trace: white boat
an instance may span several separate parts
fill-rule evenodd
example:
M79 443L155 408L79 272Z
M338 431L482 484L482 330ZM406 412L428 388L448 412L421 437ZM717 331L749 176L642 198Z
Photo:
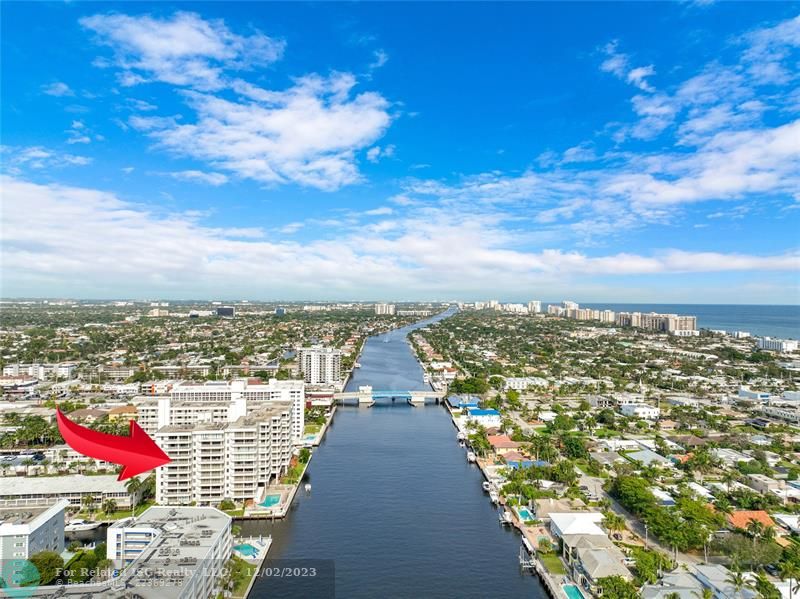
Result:
M510 513L505 510L503 510L500 515L499 520L502 525L509 525L512 523L513 519Z
M77 519L65 525L64 530L66 532L80 532L93 530L99 527L103 523Z
M498 493L494 490L492 490L489 493L491 502L497 504L499 501L499 497Z
M482 487L483 491L488 492L491 490L491 483L487 481L485 481L482 483Z
M466 445L464 441L462 440L459 441L459 446L462 448L464 448Z
M304 488L306 492L310 492L311 490L311 484L307 483L304 486Z
M477 458L476 454L474 452L470 451L467 454L467 458L468 462L472 463L476 462Z
M457 435L457 439L460 441L462 441L466 440L467 436L465 432L461 431L459 431Z
M361 364L357 362L355 362L353 366L355 368L360 368L361 366Z

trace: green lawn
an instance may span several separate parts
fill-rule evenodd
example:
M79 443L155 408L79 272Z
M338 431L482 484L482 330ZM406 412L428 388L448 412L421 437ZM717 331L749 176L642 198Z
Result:
M76 513L76 517L91 520L116 520L131 517L133 511L129 509L121 509L111 513L106 513L101 510L93 511L90 515L87 510L83 509ZM136 516L140 515L154 503L152 502L136 505Z
M252 578L256 573L258 566L249 563L235 556L234 555L228 563L229 572L230 579L232 579L234 584L232 591L233 597L243 597Z
M321 430L322 426L321 424L310 423L305 425L305 429L304 430L305 434L316 434Z
M546 554L539 553L538 556L540 560L550 574L558 574L563 575L567 573L563 563L557 555L552 553Z

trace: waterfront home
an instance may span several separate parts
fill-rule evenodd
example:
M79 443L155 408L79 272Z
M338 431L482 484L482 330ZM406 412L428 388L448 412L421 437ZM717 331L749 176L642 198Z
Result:
M481 425L486 428L497 427L498 429L501 425L501 415L496 409L482 409L472 408L467 410L466 418L468 422L474 422Z
M562 513L550 512L550 518L551 522L550 527L551 532L556 539L560 539L565 535L599 535L606 536L605 531L598 525L605 518L601 512L577 512Z
M701 564L695 566L695 575L703 586L711 590L715 598L720 599L754 599L759 596L757 592L746 587L736 590L730 581L731 573L729 569L724 566L717 564Z
M512 440L508 435L488 435L488 441L494 451L495 455L500 456L513 452L519 448L521 444Z
M614 576L619 576L627 580L632 580L633 576L623 563L625 556L604 533L602 534L566 534L561 537L562 547L562 555L568 566L572 578L585 589L589 590L593 594L598 594L598 581L603 578Z
M550 521L550 515L553 513L559 514L570 513L585 513L586 504L580 499L573 499L565 498L561 499L547 498L534 500L533 512L536 518L543 521Z
M447 397L447 401L451 408L456 409L477 409L479 406L478 398L474 397L452 396Z

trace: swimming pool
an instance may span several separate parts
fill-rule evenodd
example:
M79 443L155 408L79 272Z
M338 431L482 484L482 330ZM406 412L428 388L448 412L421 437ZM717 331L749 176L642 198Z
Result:
M270 507L274 506L280 502L281 498L281 494L277 494L273 495L267 495L263 501L258 504L262 507Z
M576 585L563 585L563 588L566 594L569 599L584 599L584 596Z
M234 549L246 557L257 557L259 553L258 549L252 545L248 544L242 544L234 546Z
M519 516L522 521L526 521L533 520L534 518L530 511L526 508L517 508L517 512Z

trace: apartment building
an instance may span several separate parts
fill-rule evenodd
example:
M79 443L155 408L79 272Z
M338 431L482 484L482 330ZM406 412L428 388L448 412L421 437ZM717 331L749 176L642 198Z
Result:
M288 470L293 448L291 428L292 403L276 401L256 409L231 421L201 422L160 427L154 436L156 442L173 460L156 471L156 499L158 503L170 505L195 503L201 505L216 504L226 498L236 501L257 500L265 487Z
M800 424L800 408L796 407L782 407L771 405L766 405L761 407L761 412L766 416L782 420L796 425Z
M304 381L294 380L281 380L271 379L266 383L256 377L247 379L235 379L230 381L184 382L173 386L169 396L174 401L217 402L229 403L239 399L256 402L289 401L292 405L292 434L295 442L299 442L303 435L304 427L304 407L305 385Z
M0 509L0 563L10 564L12 560L21 560L28 559L31 555L47 550L61 553L64 549L64 527L65 523L64 510L70 503L65 499L57 499L48 505L40 507L8 508Z
M341 383L342 379L341 368L342 351L338 349L321 347L303 347L297 350L299 367L304 377L305 383L313 385L333 385Z
M374 310L376 315L394 315L396 311L396 307L394 304L378 303L374 305Z
M70 379L74 378L74 374L77 367L77 363L67 362L61 363L19 363L9 364L3 367L2 374L4 376L16 377L23 376L31 377L39 380L60 379Z
M133 366L127 366L120 364L106 364L97 366L97 373L113 380L124 380L133 376L138 370L138 368Z
M126 568L119 574L125 587L135 589L137 595L145 599L205 599L215 594L215 588L231 555L233 544L231 517L213 507L168 507L152 506L134 520L126 519L108 527L106 543L107 558L111 560L116 568ZM95 584L95 590L84 595L105 595L113 592ZM171 584L164 584L162 571L168 571ZM66 593L74 586L79 593L85 585L66 585ZM168 566L170 558L174 566Z
M683 331L695 331L697 328L697 321L695 316L691 316L671 314L628 312L620 312L616 314L615 323L620 326L627 326L677 334Z
M541 313L542 309L541 305L541 301L536 300L528 301L528 312L532 314L537 313Z
M177 365L171 365L153 366L151 370L169 378L181 378L193 376L201 376L205 377L212 373L212 366L208 364L181 364Z
M767 336L757 339L757 345L760 349L782 353L797 351L800 343L797 340L772 338Z

